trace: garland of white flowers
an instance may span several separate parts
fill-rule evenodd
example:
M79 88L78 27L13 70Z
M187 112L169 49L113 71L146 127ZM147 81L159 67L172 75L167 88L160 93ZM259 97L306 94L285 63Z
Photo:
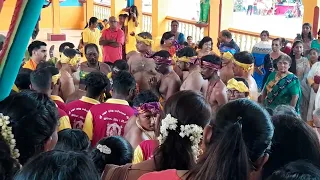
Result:
M105 154L109 155L107 154L111 154L112 151L111 150L108 146L104 145L98 144L96 148L102 153Z
M18 162L19 155L20 157L19 151L16 147L16 141L12 132L12 127L9 127L10 122L9 119L10 119L9 116L4 116L1 112L0 115L0 124L1 130L0 128L1 134L2 136L8 145L10 146L11 156L17 160Z
M180 128L180 132L179 134L182 138L187 137L188 137L192 144L191 149L192 149L192 153L196 161L200 154L200 150L199 145L200 142L203 137L202 132L203 134L203 130L200 126L193 124L189 124L191 125L181 125ZM158 139L160 141L160 145L163 144L166 139L168 135L168 132L169 130L176 131L177 127L178 120L175 118L170 115L172 114L167 114L167 116L161 121L160 132Z

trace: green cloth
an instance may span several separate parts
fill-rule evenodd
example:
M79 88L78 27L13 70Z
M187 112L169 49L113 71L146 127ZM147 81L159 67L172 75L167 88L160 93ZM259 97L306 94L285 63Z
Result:
M291 100L293 95L297 95L299 96L295 109L299 114L300 112L300 101L302 96L300 84L299 79L293 74L288 74L288 75L277 82L273 87L271 91L272 92L267 92L267 96L264 102L265 107L269 108L274 109L279 105L290 105ZM272 72L269 76L266 82L265 86L265 90L266 88L270 82L275 80L276 76L276 72Z
M316 38L315 40L313 40L311 44L311 48L317 49L319 53L320 51L320 44Z
M207 23L208 22L208 18L210 9L210 0L201 0L200 7L200 17L199 22Z

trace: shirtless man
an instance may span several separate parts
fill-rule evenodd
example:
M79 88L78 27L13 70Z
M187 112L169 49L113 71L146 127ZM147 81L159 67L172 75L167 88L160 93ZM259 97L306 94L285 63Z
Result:
M164 106L166 100L172 95L180 90L181 82L180 78L179 77L172 68L172 59L170 58L170 54L168 51L162 50L154 54L153 58L155 62L157 71L162 74L162 76L160 81L158 84L156 76L152 78L150 80L150 87L151 85L153 91L159 98L159 100L162 106Z
M220 75L219 75L224 84L227 84L229 80L233 78L234 77L233 68L233 62L234 58L232 54L230 52L226 52L225 54L224 52L221 58L222 60L222 67L220 71Z
M254 58L250 53L246 51L244 51L234 54L234 63L233 69L235 78L236 77L240 77L246 79L249 85L250 95L250 99L254 101L258 101L258 95L259 97L258 88L256 82L252 76L252 74L251 72L254 67Z
M151 55L152 36L150 33L146 32L141 32L143 33L140 33L136 36L137 40L136 49L137 47L138 52L130 52L129 55L128 63L129 67L129 71L134 77L139 87L139 90L142 91L146 90L150 90L149 79L155 76L159 76L159 75L155 69L156 66L153 59L151 58L150 53Z
M181 92L183 90L191 90L203 93L205 96L207 88L208 82L208 81L203 79L201 75L201 69L198 64L199 64L199 60L196 56L196 52L190 47L186 47L177 52L177 66L183 71L189 71L188 75L185 79L180 88Z
M211 107L213 115L214 114L215 114L219 108L228 102L226 85L223 83L218 74L218 71L221 69L222 65L221 58L215 55L206 55L201 58L201 74L203 78L209 81L209 83L207 91L206 96L205 96Z

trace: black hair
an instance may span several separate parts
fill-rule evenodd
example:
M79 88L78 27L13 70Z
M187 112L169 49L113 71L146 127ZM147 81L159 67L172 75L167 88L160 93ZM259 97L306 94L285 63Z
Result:
M51 89L52 81L52 75L48 70L44 69L40 69L33 71L30 75L30 81L33 88L35 90L38 92L45 93L49 90Z
M76 55L80 53L77 51L77 50L69 48L68 48L64 50L63 53L64 55L70 58L72 58L76 56Z
M96 147L92 150L91 155L91 156L96 168L97 168L98 172L102 174L106 164L123 165L128 164L126 163L131 163L133 159L133 151L134 151L130 143L122 137L120 136L109 136L111 137L104 138L100 140L97 144L97 146L100 145L104 145L111 149L111 154L105 154L101 152Z
M85 52L84 50L85 55L86 53L88 48L95 48L99 55L99 49L97 45L92 43L90 43L88 44L84 47Z
M159 51L154 54L153 54L151 58L153 58L157 56L164 58L170 58L171 56L171 55L168 51L164 50L161 50Z
M299 160L297 161L291 162L285 166L278 170L273 173L267 180L320 180L320 169L311 163L307 161L303 160Z
M58 122L58 111L54 102L45 94L38 93L28 90L26 90L19 93L10 95L2 101L0 103L0 112L5 115L10 117L10 125L12 128L15 140L16 140L16 147L19 151L20 155L19 160L20 164L23 165L28 161L28 159L44 151L44 145L56 130Z
M115 67L119 69L121 71L129 71L129 66L126 60L119 59L121 60L116 60L113 65L113 67Z
M308 52L309 55L312 51L314 51L319 54L319 50L316 48L311 48Z
M164 43L164 41L169 39L173 37L174 37L176 36L172 33L170 32L167 32L163 33L160 43L162 46Z
M133 102L133 106L136 107L138 107L143 104L145 103L154 102L158 102L159 100L159 98L150 90L146 90L141 92L134 98Z
M131 5L129 12L129 16L128 21L132 20L131 19L131 8L136 14L137 19L138 18L139 14L137 6L133 5L132 7ZM134 22L135 22L135 21L134 20Z
M235 80L243 82L249 89L249 85L246 79L239 77L234 77Z
M260 35L265 34L267 35L268 38L270 34L269 35L269 31L265 30L263 30L260 34Z
M280 46L284 46L282 45L287 41L283 38L276 38L271 41L273 42L278 41Z
M15 84L18 88L20 90L30 89L30 83L31 85L30 79L30 75L32 71L32 70L24 68L21 68L16 78L15 83Z
M36 70L38 70L42 69L46 70L51 73L51 77L52 76L59 74L59 69L55 67L55 66L52 62L46 61L42 61L37 65Z
M71 151L80 152L87 152L89 148L90 144L90 141L86 133L79 129L65 129L63 130L58 132L58 141L55 147L55 150Z
M171 22L171 26L173 23L177 23L179 26L179 22L176 20L172 20Z
M222 61L220 57L214 54L210 55L207 55L202 57L201 60L202 61L210 62L210 63L218 65L221 67L222 67Z
M98 22L98 18L94 17L92 17L89 19L89 23L86 24L85 28L88 28L89 27L93 24Z
M221 31L222 36L225 37L229 38L230 40L232 37L232 36L231 32L227 30L222 30L224 31Z
M303 46L303 42L301 41L295 41L292 46L291 50L290 55L292 62L290 67L289 70L291 72L294 74L296 74L297 69L296 68L296 60L294 52L294 48L299 44L302 44ZM303 54L300 55L303 56Z
M11 153L9 145L7 143L1 135L0 136L0 155L1 153L0 160L0 179L3 180L12 180L15 173L19 170L20 166L17 161L13 158L11 157Z
M313 40L312 29L312 27L310 23L304 23L302 27L307 26L310 28L310 32L309 32L307 37L305 37L303 36L303 32L301 33L302 39L303 40L305 40L305 38L308 38L310 41Z
M245 180L249 179L249 173L256 168L254 164L259 158L264 156L268 147L270 145L273 134L273 126L268 112L255 102L247 99L237 99L239 100L232 101L223 106L217 113L215 119L211 122L212 128L212 135L207 150L194 169L190 173L193 179L200 179L239 180Z
M254 58L252 54L247 51L241 51L243 52L239 52L234 54L234 58L241 63L248 64L253 64L254 62Z
M103 22L108 22L108 20L107 19L103 19L102 23ZM119 17L121 15L120 13Z
M37 50L41 48L41 46L46 46L48 45L44 42L36 40L36 41L31 42L29 46L28 47L28 52L31 57L32 55L32 51Z
M135 89L136 87L136 82L134 78L129 72L125 71L119 71L113 78L113 91L115 91L117 93L124 95L129 95L129 93L130 91Z
M187 39L191 38L189 37L194 38L191 36L187 36Z
M176 52L176 56L178 57L182 57L184 56L189 57L193 57L197 55L196 51L192 48L190 47L185 47L180 50Z
M99 174L95 168L93 162L84 153L80 153L69 151L70 152L55 150L43 153L35 157L25 165L19 173L15 176L14 180L28 180L41 179L52 180L56 179L63 180L71 179L84 180L100 180Z
M211 42L211 45L213 45L213 41L211 37L207 36L205 37L199 42L198 49L202 49L203 45L208 42Z
M295 117L300 118L299 114L296 112L295 108L289 105L279 105L274 109L273 114L274 116L281 115L289 115Z
M105 90L108 92L110 91L110 82L106 75L101 72L91 72L85 77L85 81L84 84L86 85L86 89L88 96L90 96L92 98L96 98L100 96Z
M70 42L66 42L62 43L59 47L59 52L62 53L66 47L68 47L72 49L76 46L72 43Z
M264 166L263 175L265 178L271 175L275 171L282 167L288 163L296 160L303 159L308 160L318 166L320 165L320 151L319 153L320 146L318 138L316 134L312 128L305 122L300 118L288 115L279 115L277 116L273 116L272 119L275 130L270 151L271 152L269 158L267 162Z
M177 92L173 95L167 100L164 109L165 115L172 114L170 115L178 120L177 125L177 131L168 130L168 135L163 143L156 150L154 156L155 166L155 170L158 171L170 169L184 170L188 170L195 164L195 160L192 154L191 143L188 137L182 138L179 134L181 125L189 125L194 124L203 128L208 124L211 117L211 108L202 95L196 92L190 90Z
M138 34L138 36L143 38L144 39L152 39L152 35L148 32L142 32Z

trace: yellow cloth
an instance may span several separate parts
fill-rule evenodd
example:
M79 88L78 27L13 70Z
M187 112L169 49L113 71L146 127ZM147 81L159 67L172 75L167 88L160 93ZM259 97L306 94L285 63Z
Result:
M234 89L242 93L249 92L249 88L241 81L237 81L237 80L233 78L231 79L227 82L227 89Z
M186 63L190 62L190 57L182 56L184 57L177 57L177 55L174 59L175 63L177 61L186 62Z
M12 90L18 93L19 92L20 92L19 88L14 84L12 88Z
M135 36L136 38L136 40L142 42L147 45L150 46L153 44L153 40L151 39L141 37L137 35Z
M110 72L107 74L107 78L110 79L111 79L112 75L112 72Z
M54 85L56 85L58 81L61 76L60 72L59 74L57 74L53 76L52 77L52 81Z
M137 164L144 161L143 159L144 159L142 150L140 146L141 145L137 146L137 147L134 152L134 156L132 164Z
M230 52L225 52L224 54L223 52L222 59L230 60L234 61L235 60L233 56Z
M59 131L66 129L71 129L71 126L70 121L68 116L64 116L60 118L59 117L59 122L60 124L58 128L58 132Z
M95 29L96 30L92 31L88 28L84 29L84 30L82 34L84 44L85 43L92 43L97 45L99 50L99 59L98 59L101 63L102 61L102 50L100 44L99 46L99 42L101 35L101 33L99 29L95 28ZM85 55L84 53L84 57L85 59ZM85 60L86 62L86 59Z
M87 113L83 127L83 131L86 133L89 138L90 142L92 140L93 134L93 117L91 112L89 110L88 113Z
M135 36L131 36L130 33L133 32L136 34L137 34L138 30L136 29L138 29L135 25L135 21L134 23L132 18L129 22L128 19L128 17L125 22L125 26L127 26L128 31L126 37L126 53L128 53L132 51L136 51L136 38Z
M252 64L245 64L240 62L235 59L233 62L237 65L244 69L245 71L249 72L253 69L254 65Z

